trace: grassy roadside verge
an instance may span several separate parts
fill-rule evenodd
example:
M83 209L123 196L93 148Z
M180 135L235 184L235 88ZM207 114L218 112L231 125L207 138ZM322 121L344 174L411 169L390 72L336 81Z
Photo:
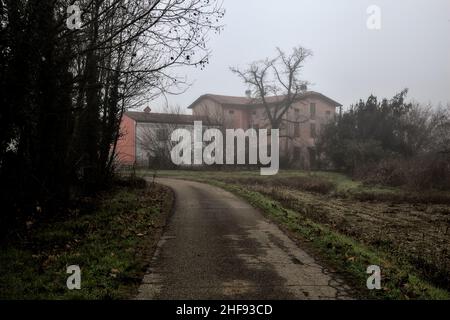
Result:
M381 251L376 251L344 235L338 233L312 221L291 210L284 208L276 201L269 199L257 192L247 190L237 185L227 185L220 182L210 181L211 184L221 187L242 197L254 206L262 210L266 215L302 240L307 240L321 253L325 260L342 272L346 273L352 281L353 287L360 292L362 297L392 299L450 299L450 295L447 291L437 288L425 281L415 274L413 267L406 262L392 257ZM382 269L382 290L366 290L366 284L367 275L366 268L370 265L379 265Z
M346 275L352 287L356 289L362 298L381 299L450 299L450 295L448 291L438 288L422 278L410 263L401 257L391 255L388 251L368 246L358 240L334 230L323 224L316 222L299 212L286 208L279 202L266 195L253 190L249 190L246 186L228 181L221 181L217 178L206 178L201 175L185 177L181 174L178 178L186 178L211 184L232 192L246 200L254 206L262 210L266 215L299 241L307 244L327 264ZM370 265L379 265L382 269L382 290L367 290L366 285L367 276L366 268Z
M170 189L159 185L153 185L146 188L127 187L127 186L118 187L94 200L96 204L95 209L84 212L76 212L64 220L49 222L35 227L23 238L2 246L0 253L0 299L125 299L134 295L150 260L153 248L158 240L173 203L173 195ZM67 275L66 268L70 265L79 265L81 269L81 290L68 290L66 286Z

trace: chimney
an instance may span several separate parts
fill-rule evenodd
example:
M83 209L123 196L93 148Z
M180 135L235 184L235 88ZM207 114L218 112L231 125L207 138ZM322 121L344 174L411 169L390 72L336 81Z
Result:
M150 107L146 107L144 110L145 113L150 113L151 112L151 108Z

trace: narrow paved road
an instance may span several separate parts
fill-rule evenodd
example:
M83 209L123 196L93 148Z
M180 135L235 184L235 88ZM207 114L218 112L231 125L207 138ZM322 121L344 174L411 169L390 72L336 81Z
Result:
M349 288L334 274L325 269L291 240L276 226L265 219L261 213L239 198L221 189L197 182L160 178L159 182L172 188L176 196L176 208L155 253L148 271L139 290L138 299L342 299L349 298Z

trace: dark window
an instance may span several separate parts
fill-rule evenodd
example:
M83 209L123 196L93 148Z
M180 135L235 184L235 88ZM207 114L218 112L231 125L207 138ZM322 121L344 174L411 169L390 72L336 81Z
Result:
M299 109L295 109L295 113L298 114L299 114L300 110Z
M252 111L252 115L256 115L258 113L256 111Z
M160 142L161 141L167 140L168 136L167 131L165 128L159 128L161 129L157 129L157 138Z
M330 116L331 115L331 111L327 110L326 113L327 116Z
M316 114L316 105L315 103L311 103L310 106L310 114L311 118L314 118Z
M301 159L301 147L294 147L294 150L293 159L297 161Z
M294 135L295 137L299 137L300 135L300 125L297 121L297 123L294 123Z
M311 123L310 128L310 132L311 138L316 138L316 125L315 123Z
M315 169L316 168L317 160L316 150L313 148L308 148L309 154L309 164L311 169Z
M234 110L230 110L227 112L231 115L235 114L234 113Z

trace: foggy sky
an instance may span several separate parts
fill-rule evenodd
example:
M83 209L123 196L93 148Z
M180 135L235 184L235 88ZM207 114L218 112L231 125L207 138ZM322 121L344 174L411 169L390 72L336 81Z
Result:
M380 97L391 97L404 88L410 88L409 97L419 102L436 104L450 102L450 0L444 0L260 0L224 0L226 14L223 20L225 28L219 35L211 34L209 46L212 51L209 65L204 71L194 68L178 68L176 73L195 83L186 93L178 96L168 96L169 104L177 104L185 108L202 94L208 93L243 96L247 88L240 79L229 71L230 66L243 68L250 62L274 56L276 46L288 52L295 46L300 45L312 50L314 55L306 62L302 78L311 82L310 90L318 91L347 106L362 98L366 98L372 93ZM369 16L366 11L370 5L378 5L381 9L381 30L369 30L365 24ZM163 98L150 103L154 111L166 103Z

